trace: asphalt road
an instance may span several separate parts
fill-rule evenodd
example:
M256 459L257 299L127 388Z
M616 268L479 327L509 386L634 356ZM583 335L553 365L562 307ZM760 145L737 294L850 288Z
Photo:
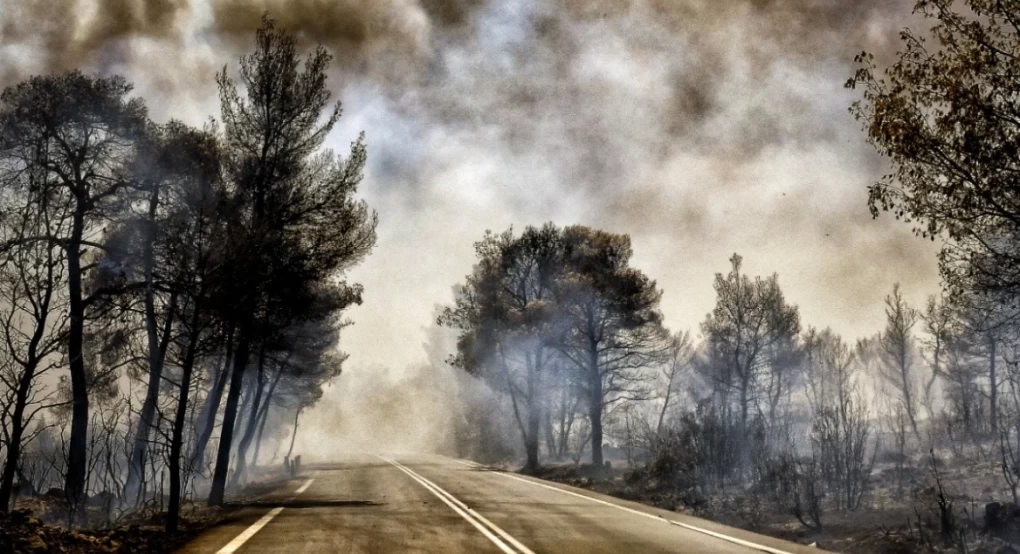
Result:
M435 456L406 455L362 456L310 469L302 476L238 511L224 523L206 531L180 551L205 554L254 553L397 553L401 552L538 554L543 553L737 553L770 552L774 554L818 553L818 549L794 544L702 520L561 485L485 469L472 463Z

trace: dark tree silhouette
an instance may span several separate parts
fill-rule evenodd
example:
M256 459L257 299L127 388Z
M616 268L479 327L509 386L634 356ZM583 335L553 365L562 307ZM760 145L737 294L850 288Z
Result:
M542 382L557 357L550 334L556 323L555 289L563 263L560 246L560 230L548 223L541 228L528 227L518 238L509 230L498 235L488 234L475 247L479 262L459 291L455 307L447 309L439 319L442 323L459 329L458 355L452 360L454 364L476 375L484 374L500 388L508 392L526 452L525 472L533 472L538 468L539 438L549 382ZM525 409L524 417L520 414L522 404Z
M702 365L702 371L711 383L720 390L725 402L735 401L741 438L746 439L749 428L749 417L756 402L768 393L766 383L783 378L779 373L785 369L784 361L771 355L777 349L786 348L795 341L800 331L800 321L797 307L787 303L775 274L767 278L756 277L752 279L742 271L742 258L734 253L730 260L732 267L727 275L717 274L715 278L716 306L701 326L713 363Z
M0 264L0 353L0 379L6 390L1 402L4 445L6 450L0 485L0 511L7 511L10 505L15 475L21 461L21 448L31 438L25 433L36 415L47 407L49 395L36 384L41 375L61 364L61 351L67 338L66 296L63 292L67 266L64 250L52 241L30 241L7 249ZM5 186L22 191L23 194L7 195L0 211L0 243L18 243L29 236L63 235L62 227L69 221L59 213L51 214L47 202L36 195L43 189L30 184L40 173L29 170L6 175L4 179L29 180L27 188L4 181Z
M0 99L0 155L5 167L35 172L37 176L31 185L45 189L40 195L48 200L53 214L68 218L68 224L60 227L61 234L27 237L17 240L17 245L40 240L48 241L65 249L67 262L67 288L69 308L69 326L67 350L72 398L71 425L65 486L65 493L71 505L80 507L83 498L86 474L89 408L86 363L84 354L85 318L88 305L106 291L101 286L87 294L83 286L86 272L96 270L97 266L83 267L82 262L87 249L104 247L96 240L104 223L121 208L126 192L131 186L129 166L134 157L136 140L143 134L147 124L146 110L141 100L128 98L131 87L123 78L91 76L77 71L57 76L34 77L4 91ZM27 186L29 181L13 181L20 186Z
M236 329L236 345L209 503L222 504L238 407L245 371L251 356L270 335L274 324L268 317L275 306L297 311L307 305L311 283L328 282L362 259L374 246L376 217L363 202L353 199L367 155L362 140L355 142L347 160L319 148L340 116L339 102L329 108L330 91L326 88L326 73L331 57L321 46L301 64L292 35L276 28L271 19L264 18L262 27L256 32L255 51L241 58L240 75L244 88L243 95L225 72L218 75L226 145L227 175L237 192L236 198L242 218L230 229L230 260L233 297L227 302L227 318ZM340 282L336 286L349 303L360 302L360 287Z
M603 417L606 406L621 401L649 397L646 369L663 361L668 345L668 333L662 325L662 316L658 309L661 295L653 280L629 265L632 252L629 237L581 226L571 226L562 231L564 274L557 285L557 302L561 305L562 320L557 339L557 347L577 371L579 384L585 397L591 431L590 443L594 470L600 472L603 466Z

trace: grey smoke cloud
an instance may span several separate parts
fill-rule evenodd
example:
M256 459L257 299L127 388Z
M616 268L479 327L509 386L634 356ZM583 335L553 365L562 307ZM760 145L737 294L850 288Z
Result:
M471 270L474 243L484 230L554 221L560 224L580 223L632 234L636 263L665 289L663 310L670 327L695 330L713 305L712 275L727 270L731 253L742 253L749 273L777 273L789 299L800 306L804 323L832 327L850 338L872 334L882 326L882 299L898 280L915 305L938 287L934 245L916 238L890 218L872 220L866 210L866 189L885 169L846 110L854 94L843 89L855 53L868 49L887 59L896 51L897 30L911 23L912 0L557 0L349 0L71 1L71 11L40 0L8 0L0 6L0 78L5 84L31 73L77 66L124 73L135 82L157 118L179 117L196 124L217 113L213 73L245 50L264 10L308 44L325 43L338 57L332 86L345 103L345 115L331 142L340 150L363 128L368 137L370 163L362 192L381 217L377 251L350 276L365 285L365 303L349 314L357 324L344 332L343 347L352 355L347 374L390 371L398 375L422 362L422 328L433 320L433 304L452 301L451 287ZM69 23L67 12L82 15Z

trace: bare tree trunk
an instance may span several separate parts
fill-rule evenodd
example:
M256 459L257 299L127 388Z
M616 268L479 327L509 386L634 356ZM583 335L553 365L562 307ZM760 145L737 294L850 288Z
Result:
M68 448L68 456L65 477L65 497L70 507L69 520L73 522L78 512L82 509L86 475L89 403L83 345L85 305L83 297L81 259L81 243L84 231L85 199L80 197L74 213L71 235L66 244L68 269L69 313L68 358L72 397L71 416L71 427Z
M989 356L990 402L989 406L990 410L990 428L994 433L998 433L998 387L996 371L997 343L993 336L989 342Z
M258 421L258 411L261 405L263 395L264 379L265 345L261 345L257 366L257 379L254 390L255 395L250 408L246 426L237 450L237 466L230 482L231 487L235 486L246 473L247 452L253 439Z
M658 417L656 428L656 434L661 435L665 417L671 400L673 384L673 373L671 373L669 381L667 384L667 389L663 405Z
M293 425L292 436L287 454L285 458L289 464L293 450L298 429L299 417L301 413L305 406L300 406L296 411Z
M903 394L906 412L912 431L916 438L920 441L920 436L916 416L913 396L910 391L909 375L904 364L901 369Z
M592 464L595 475L601 475L604 463L602 450L603 436L602 416L603 412L603 396L602 381L598 363L598 354L594 343L589 353L590 358L589 377L590 385L589 412L591 431Z
M567 454L569 436L572 425L574 414L570 412L568 420L568 396L569 394L568 387L562 387L560 402L560 419L559 444L558 458L564 458ZM571 410L575 407L571 403Z
M192 457L192 464L196 466L204 464L205 451L215 426L216 417L227 381L227 377L230 373L230 364L232 360L233 336L233 330L228 332L223 364L215 379L213 386L210 390L197 421L201 428L197 433L196 449Z
M528 373L528 414L527 431L524 435L526 456L525 473L534 473L538 468L538 457L540 426L541 422L540 415L541 410L539 397L541 388L539 368L541 363L541 353L538 352L535 359L531 361Z
M14 478L20 457L24 428L24 414L28 401L29 394L36 367L38 362L30 357L20 380L10 424L11 432L7 447L6 458L3 468L3 473L0 479L0 512L8 512L10 505Z
M183 364L180 388L172 432L169 460L170 482L170 495L165 530L170 534L177 530L180 512L181 490L181 462L183 442L183 431L186 421L186 415L193 371L199 337L198 333L199 313L196 305L191 318L191 335Z
M557 453L556 435L552 425L551 406L549 406L548 401L543 406L542 420L543 422L543 429L546 441L546 445L547 455L551 458L555 457Z
M270 386L265 399L262 404L258 418L258 430L255 441L255 450L252 457L251 467L257 466L263 434L274 393L282 375L282 368L279 368Z
M252 314L246 314L246 319L239 328L240 336L238 348L233 361L233 368L218 448L216 464L207 505L214 506L220 506L223 502L226 485L226 480L229 467L234 427L237 415L238 402L243 385L244 377L244 369L247 364L250 353L252 325Z
M171 294L169 308L160 334L155 309L155 296L152 280L152 260L147 263L146 273L147 285L145 301L145 314L149 356L149 371L146 395L140 413L133 447L129 461L127 478L124 489L124 497L136 505L141 500L138 496L140 480L148 451L149 439L158 401L166 352L172 329L173 316L176 308L176 293Z

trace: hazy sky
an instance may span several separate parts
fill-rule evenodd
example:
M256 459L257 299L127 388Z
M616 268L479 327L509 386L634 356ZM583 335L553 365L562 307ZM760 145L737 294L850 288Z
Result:
M430 325L435 304L451 302L451 287L471 270L474 243L485 231L545 223L593 225L633 236L635 264L659 282L668 326L695 331L714 303L713 274L727 271L730 254L740 252L750 273L777 273L789 299L800 306L804 324L832 327L851 337L875 333L882 325L882 300L897 280L915 303L939 288L933 246L890 218L872 220L866 207L866 187L886 169L846 110L855 93L842 89L857 51L895 52L897 30L910 22L911 0L444 0L77 0L1 0L0 9L0 81L7 85L29 74L76 67L127 75L159 121L174 117L197 125L219 114L213 73L225 65L233 71L264 10L308 44L324 43L337 55L331 84L346 110L330 145L342 151L361 129L367 132L370 165L360 192L381 215L376 252L351 276L365 285L364 305L349 312L355 323L341 339L355 372L359 367L402 367L424 360L422 327Z

